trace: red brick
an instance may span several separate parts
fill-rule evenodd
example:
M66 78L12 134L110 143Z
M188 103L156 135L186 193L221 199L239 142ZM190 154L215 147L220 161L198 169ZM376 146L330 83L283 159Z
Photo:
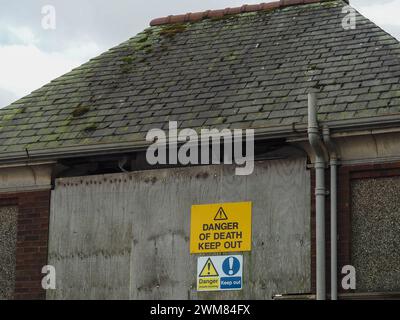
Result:
M42 267L47 264L48 238L50 198L50 191L39 191L37 192L32 192L0 194L0 206L7 206L14 205L18 206L16 257L16 274L14 295L14 299L45 299L45 292L41 287L41 281L43 276L41 272Z
M150 22L150 26L155 26L176 23L182 23L190 21L198 21L205 18L216 17L221 17L225 15L232 14L237 14L245 12L255 12L265 10L270 10L289 6L298 5L321 2L321 0L281 0L273 2L257 4L253 5L244 5L240 7L230 8L218 10L209 10L201 12L190 13L158 18L154 19Z

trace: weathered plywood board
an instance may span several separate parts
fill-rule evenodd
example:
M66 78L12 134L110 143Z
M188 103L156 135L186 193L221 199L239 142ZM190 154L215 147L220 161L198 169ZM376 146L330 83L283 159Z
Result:
M253 174L249 176L234 176L234 166L211 166L158 170L74 178L58 179L52 197L50 229L49 262L57 268L57 290L47 292L49 299L67 299L229 299L270 299L275 293L310 292L310 180L305 158L257 162ZM253 228L252 251L244 254L244 290L234 292L196 293L196 278L197 256L189 253L190 211L192 204L200 204L238 201L253 201Z

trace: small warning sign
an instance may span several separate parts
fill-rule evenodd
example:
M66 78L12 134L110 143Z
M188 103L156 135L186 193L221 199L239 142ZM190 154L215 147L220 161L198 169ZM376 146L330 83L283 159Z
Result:
M203 205L193 205L191 215L191 227L190 250L191 253L229 252L251 251L251 202L240 202L238 203L226 203Z
M200 277L206 277L215 276L219 276L218 272L217 272L213 263L211 259L209 258L205 264L202 271L201 272L199 276Z
M218 256L200 257L198 258L197 273L197 291L217 291L238 290L242 290L243 256L239 255L233 256Z
M214 218L215 222L216 221L228 220L228 218L222 207L220 207L215 217Z

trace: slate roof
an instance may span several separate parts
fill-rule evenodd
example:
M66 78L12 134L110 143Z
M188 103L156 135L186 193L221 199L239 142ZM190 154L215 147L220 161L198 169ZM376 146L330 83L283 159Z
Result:
M166 128L169 120L176 120L181 128L223 127L228 128L251 128L266 130L300 127L307 123L307 89L316 85L320 88L319 99L320 120L325 122L360 119L390 115L400 119L400 43L361 15L357 13L357 27L353 30L343 30L341 23L345 15L342 11L345 1L323 1L316 3L292 5L316 0L290 0L278 2L273 8L250 6L235 14L230 11L175 16L154 20L151 27L131 39L95 58L0 111L0 158L39 151L45 154L65 148L80 148L87 149L123 143L143 142L147 131L152 128Z

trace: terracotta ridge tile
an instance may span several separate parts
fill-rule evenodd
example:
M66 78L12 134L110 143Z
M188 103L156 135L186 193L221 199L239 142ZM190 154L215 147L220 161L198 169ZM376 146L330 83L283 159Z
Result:
M243 13L248 12L255 12L259 11L272 10L296 5L300 5L330 1L333 0L280 0L276 1L267 3L255 4L248 5L246 4L240 7L229 8L214 10L206 10L208 11L190 13L177 15L171 15L164 17L154 19L150 22L150 26L156 26L160 25L181 23L192 22L196 22L206 18L216 18L225 16L230 15Z

